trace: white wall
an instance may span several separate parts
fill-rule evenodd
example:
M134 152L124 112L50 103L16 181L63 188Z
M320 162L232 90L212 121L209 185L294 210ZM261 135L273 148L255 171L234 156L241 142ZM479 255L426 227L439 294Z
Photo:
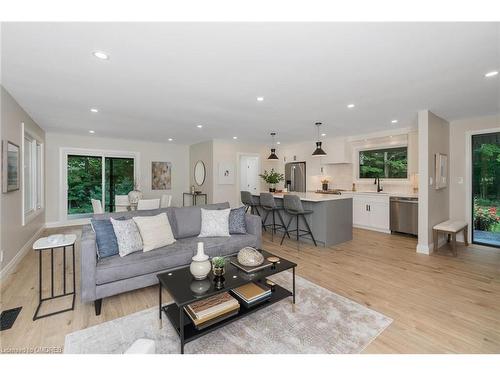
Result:
M449 147L450 141L449 136L450 126L447 121L437 116L428 110L418 112L419 156L419 173L420 177L419 182L418 240L417 251L422 253L429 254L433 249L432 229L434 225L449 219L449 206L450 188L449 186L443 189L436 190L434 186L435 182L435 153L441 153L449 156ZM454 162L449 160L448 165Z
M1 209L1 249L3 252L3 260L0 266L2 277L6 273L6 269L12 269L25 252L30 249L33 238L36 235L43 229L45 221L45 215L43 210L34 218L23 226L22 223L23 216L22 207L23 198L21 189L6 193L1 193L0 205ZM45 142L45 133L43 129L38 126L8 92L1 86L1 139L11 141L20 147L21 154L22 150L23 137L21 124L24 123L25 129L29 133L43 143ZM20 182L22 182L23 174L22 165L20 168Z
M61 170L60 149L65 147L134 152L140 153L140 184L145 198L154 198L159 197L163 194L172 194L172 205L178 206L182 204L182 191L188 191L189 181L189 147L185 145L178 145L173 143L147 142L95 136L85 136L56 133L46 133L46 169L48 185L46 196L47 207L46 212L46 220L48 225L66 221L65 217L60 217L60 209L62 190L60 175ZM151 165L151 161L172 161L172 190L151 190Z
M495 131L500 131L500 115L491 116L459 120L450 122L450 219L465 221L470 223L470 214L471 196L471 192L467 188L471 182L467 180L466 159L470 160L470 155L466 149L466 143L472 132ZM461 233L458 238L463 241Z

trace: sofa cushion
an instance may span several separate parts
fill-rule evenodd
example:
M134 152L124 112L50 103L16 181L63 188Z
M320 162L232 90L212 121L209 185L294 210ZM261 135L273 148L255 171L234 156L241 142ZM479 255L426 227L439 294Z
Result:
M111 221L108 219L102 220L98 220L92 219L91 222L92 228L96 235L97 251L99 258L103 258L119 254L118 242Z
M160 213L159 215L144 217L138 216L133 218L138 228L142 238L144 252L150 251L158 248L172 244L176 241L173 236L170 224L167 217L166 213Z
M247 233L246 229L245 216L246 207L243 206L235 209L231 209L229 216L229 234L243 234Z
M173 216L174 218L176 231L173 232L176 239L180 239L185 238L198 236L201 231L201 208L212 210L225 209L229 208L229 202L213 204L208 205L173 208Z
M115 256L99 259L96 268L96 284L100 285L112 282L131 278L178 267L190 264L193 253L193 247L183 247L178 245L179 241L175 243L149 252L135 252L125 257Z
M208 210L201 208L201 229L199 237L229 237L229 216L230 210L229 208L222 210Z
M114 218L110 218L117 239L119 251L119 255L123 257L131 253L142 250L143 245L141 236L137 227L133 219L125 220L115 220Z

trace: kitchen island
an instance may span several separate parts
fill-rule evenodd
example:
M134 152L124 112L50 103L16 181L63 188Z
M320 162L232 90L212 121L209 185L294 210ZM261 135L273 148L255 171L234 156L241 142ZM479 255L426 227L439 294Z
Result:
M331 246L352 240L353 214L352 202L353 202L352 196L346 196L330 194L323 194L312 192L292 192L288 193L273 193L277 206L283 206L283 198L284 194L291 194L299 196L302 202L304 209L315 211L311 214L306 216L307 219L318 245ZM281 211L286 226L290 217L285 211ZM312 240L302 236L301 241L306 241L312 244ZM299 229L306 229L304 223L300 220ZM265 224L270 224L273 216L269 215ZM265 212L262 208L258 209L265 218ZM295 229L295 219L291 225L290 229ZM276 215L276 224L280 222ZM260 194L252 194L257 197Z

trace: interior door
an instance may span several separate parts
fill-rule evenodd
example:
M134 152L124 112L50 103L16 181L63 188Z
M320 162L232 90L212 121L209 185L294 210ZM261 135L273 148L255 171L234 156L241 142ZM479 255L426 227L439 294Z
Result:
M259 191L258 162L258 157L248 156L241 156L240 168L241 166L240 190L244 190L249 191L252 193L256 193Z

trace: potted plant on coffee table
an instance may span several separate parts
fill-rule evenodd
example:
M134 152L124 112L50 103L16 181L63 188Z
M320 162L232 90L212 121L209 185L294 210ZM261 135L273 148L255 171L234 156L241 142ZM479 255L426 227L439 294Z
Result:
M264 173L259 175L264 181L270 185L269 190L271 192L275 192L276 190L276 186L279 182L284 181L284 176L282 173L276 172L273 167L269 173L266 169Z

